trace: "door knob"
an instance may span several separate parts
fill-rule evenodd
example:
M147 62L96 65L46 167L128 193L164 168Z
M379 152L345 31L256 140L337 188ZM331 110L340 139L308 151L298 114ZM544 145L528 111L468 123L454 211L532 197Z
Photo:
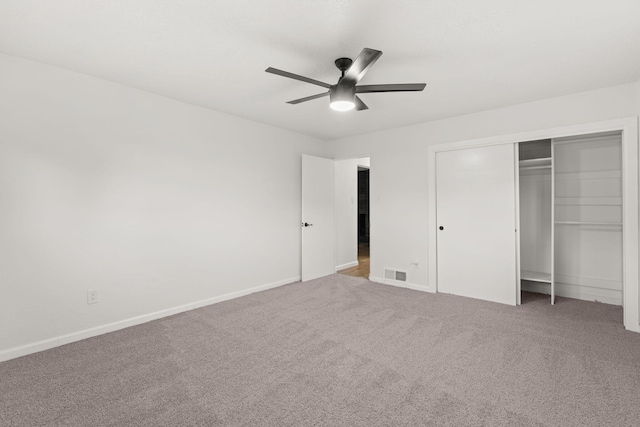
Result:
M305 222L301 224L303 225L301 226L306 227L312 226L314 225L306 222Z
M445 227L441 226L440 225L439 230L444 230L444 228Z

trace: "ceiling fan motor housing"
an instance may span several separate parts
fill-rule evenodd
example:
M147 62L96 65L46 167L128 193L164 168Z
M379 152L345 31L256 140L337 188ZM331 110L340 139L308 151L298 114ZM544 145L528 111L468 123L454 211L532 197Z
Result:
M356 89L355 85L341 85L340 84L331 86L329 93L330 97L330 103L345 101L353 103L356 93Z

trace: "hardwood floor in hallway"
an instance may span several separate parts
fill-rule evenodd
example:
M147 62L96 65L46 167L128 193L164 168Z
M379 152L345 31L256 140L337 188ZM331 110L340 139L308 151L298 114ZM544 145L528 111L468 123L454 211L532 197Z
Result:
M360 277L368 279L370 274L370 257L369 244L365 243L360 243L358 246L358 265L353 267L338 271L339 275L340 274L351 276Z

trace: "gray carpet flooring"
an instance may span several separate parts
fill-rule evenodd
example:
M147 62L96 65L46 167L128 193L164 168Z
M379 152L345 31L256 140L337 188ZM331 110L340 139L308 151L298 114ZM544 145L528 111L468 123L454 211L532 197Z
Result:
M184 313L10 361L0 364L0 426L76 425L81 426L395 426L431 425L578 426L640 426L640 335L623 330L621 307L560 298L553 307L543 295L527 294L518 308L447 295L424 293L377 284L358 278L335 275L305 283L297 283Z

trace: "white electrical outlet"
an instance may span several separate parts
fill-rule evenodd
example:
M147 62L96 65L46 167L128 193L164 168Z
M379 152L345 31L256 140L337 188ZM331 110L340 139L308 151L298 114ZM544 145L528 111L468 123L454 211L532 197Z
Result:
M98 297L97 290L88 290L87 293L87 304L94 304L98 302Z

